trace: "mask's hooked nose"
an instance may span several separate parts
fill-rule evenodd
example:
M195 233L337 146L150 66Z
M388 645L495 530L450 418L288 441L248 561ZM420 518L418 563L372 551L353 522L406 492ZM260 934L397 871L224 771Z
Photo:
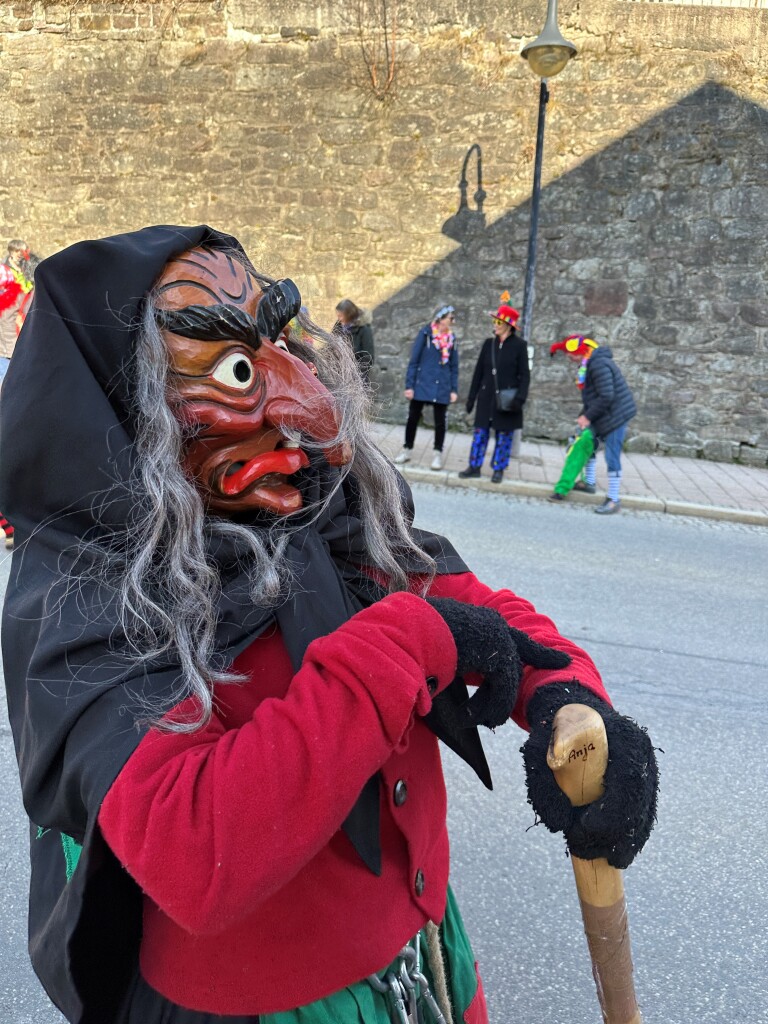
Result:
M323 446L323 452L330 465L343 465L351 460L352 450L349 442L337 441L341 425L340 413L334 397L315 375L310 367L297 358L278 348L271 347L270 356L275 365L269 375L268 394L264 409L265 422L282 431L289 430L305 436Z

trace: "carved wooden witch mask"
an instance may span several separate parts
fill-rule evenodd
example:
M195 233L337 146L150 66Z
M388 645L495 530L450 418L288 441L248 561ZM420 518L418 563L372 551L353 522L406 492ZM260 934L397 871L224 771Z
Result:
M316 377L312 366L287 351L287 325L299 310L301 299L294 282L285 280L263 288L248 268L225 252L196 247L169 261L156 284L158 320L170 356L170 404L185 429L184 469L197 485L208 507L220 513L261 509L281 516L302 507L302 497L291 476L310 464L301 438L320 444L329 463L340 466L352 457L348 446L336 443L339 426L335 399Z

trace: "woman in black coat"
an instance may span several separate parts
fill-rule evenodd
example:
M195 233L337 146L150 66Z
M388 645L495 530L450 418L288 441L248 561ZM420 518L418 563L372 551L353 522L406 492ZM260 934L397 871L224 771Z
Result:
M466 405L467 413L471 412L476 403L475 427L468 467L459 473L461 478L480 477L492 426L496 433L494 452L491 462L493 483L500 483L510 458L514 431L523 429L523 406L527 397L530 380L527 345L517 334L515 325L519 317L518 311L504 302L509 297L505 294L496 312L488 312L493 321L493 337L485 340L478 357ZM499 390L518 389L509 411L501 411L496 397Z

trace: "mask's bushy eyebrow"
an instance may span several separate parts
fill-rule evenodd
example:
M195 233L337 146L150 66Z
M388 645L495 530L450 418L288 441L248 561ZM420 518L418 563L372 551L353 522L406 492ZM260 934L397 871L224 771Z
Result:
M159 327L186 338L195 340L216 342L230 340L243 342L256 351L262 344L256 320L240 307L229 305L218 304L214 305L191 305L178 310L157 310L156 320Z

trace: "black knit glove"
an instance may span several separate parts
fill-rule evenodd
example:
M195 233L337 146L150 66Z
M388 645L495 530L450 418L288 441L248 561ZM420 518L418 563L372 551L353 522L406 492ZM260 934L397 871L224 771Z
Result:
M444 619L454 638L458 655L457 677L469 672L479 672L485 679L470 699L460 706L446 700L441 707L441 694L434 699L433 708L447 730L454 734L463 729L478 725L494 728L503 724L508 720L514 706L524 665L554 669L567 667L571 660L568 654L539 644L524 633L509 626L500 614L492 609L473 605L447 598L427 598L428 602Z
M471 413L474 406L474 402L468 399L465 406L467 414Z
M613 867L626 869L643 847L655 823L658 786L658 768L652 744L646 730L631 719L619 714L591 691L575 682L566 684L549 684L538 689L528 704L527 715L531 730L529 738L521 749L524 759L529 801L542 822L551 832L564 832L569 852L583 859L606 858ZM559 787L546 761L555 713L563 706L572 703L584 704L596 710L603 718L608 742L608 762L604 778L605 793L600 799L582 807L573 807Z

